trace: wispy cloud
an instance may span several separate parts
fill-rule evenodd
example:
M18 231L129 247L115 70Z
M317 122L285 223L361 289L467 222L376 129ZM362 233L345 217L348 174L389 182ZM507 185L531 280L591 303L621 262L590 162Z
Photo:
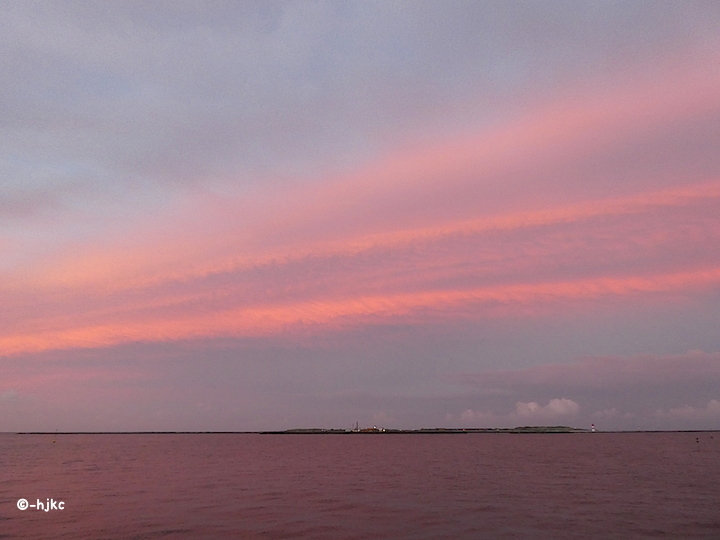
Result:
M81 270L74 279L35 285L43 294L25 294L24 289L3 291L8 309L0 345L5 354L50 348L110 345L125 341L181 339L202 337L266 335L302 327L366 324L384 320L426 322L437 319L492 317L520 314L530 316L578 303L616 297L642 301L672 301L715 289L720 282L720 253L710 246L720 245L720 225L714 217L720 210L720 194L715 183L539 212L515 213L494 218L448 224L438 228L410 230L321 245L304 254L294 255L292 251L253 263L248 262L225 270L139 284L117 279L99 283L87 280ZM114 268L100 264L100 273Z

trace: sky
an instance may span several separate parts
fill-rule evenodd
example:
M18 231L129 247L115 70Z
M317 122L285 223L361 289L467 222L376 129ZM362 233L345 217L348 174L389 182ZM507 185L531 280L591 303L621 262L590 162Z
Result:
M63 1L0 2L0 370L0 431L230 431L373 426L392 428L564 425L605 430L720 428L720 4L715 1L365 1L361 2Z

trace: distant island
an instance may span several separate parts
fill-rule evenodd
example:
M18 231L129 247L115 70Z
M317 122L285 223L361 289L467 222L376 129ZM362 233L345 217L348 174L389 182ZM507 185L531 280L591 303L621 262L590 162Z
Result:
M521 426L523 427L505 428L431 428L409 429L388 429L375 427L349 430L343 429L299 428L280 431L269 431L259 432L263 434L326 434L330 435L353 434L459 434L482 433L579 433L591 432L590 430L565 426Z
M360 434L459 434L482 433L583 433L588 432L592 430L563 426L527 426L511 428L431 428L409 429L389 429L376 427L360 428L356 426L354 429L325 428L299 428L277 431L113 431L98 431L94 432L84 431L28 432L16 432L17 435L104 435L135 435L144 434L151 435L174 434L260 434L264 435L295 434L329 435Z

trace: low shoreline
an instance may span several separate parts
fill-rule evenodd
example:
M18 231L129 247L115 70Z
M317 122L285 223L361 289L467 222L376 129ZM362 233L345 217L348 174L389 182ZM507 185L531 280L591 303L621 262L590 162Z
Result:
M432 428L410 429L376 429L372 428L357 430L311 428L303 428L275 431L101 431L45 432L5 432L0 434L31 435L173 435L198 435L205 434L228 435L248 434L257 435L382 435L407 434L416 435L493 434L528 434L611 433L720 433L720 430L651 430L607 431L597 430L593 432L589 429L577 428L565 426L524 426L512 428Z

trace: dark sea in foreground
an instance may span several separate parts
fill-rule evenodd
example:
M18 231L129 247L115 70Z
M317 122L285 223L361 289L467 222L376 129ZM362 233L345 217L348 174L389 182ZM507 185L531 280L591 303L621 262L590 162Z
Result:
M530 539L637 538L720 539L720 432L686 433L620 433L319 436L311 435L202 434L136 434L56 435L28 435L0 434L0 538L37 539L155 539L159 538L320 539ZM64 510L17 509L21 497L31 504L64 501Z

